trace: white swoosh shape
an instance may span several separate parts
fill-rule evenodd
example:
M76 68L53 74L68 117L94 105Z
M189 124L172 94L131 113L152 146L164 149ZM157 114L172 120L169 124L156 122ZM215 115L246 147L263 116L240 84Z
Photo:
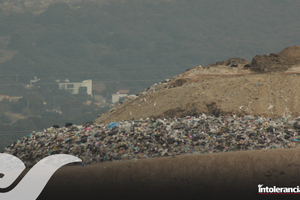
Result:
M64 165L75 162L82 162L82 160L74 156L65 154L55 154L57 155L52 155L44 158L34 165L23 178L15 188L10 191L6 193L0 193L0 199L3 200L36 200L51 177L57 170ZM18 162L15 160L11 165L12 169L20 170L21 168ZM9 159L4 162L0 159L0 165L4 164L6 166L10 166L10 164L6 162L10 160ZM15 176L19 177L20 173ZM2 173L4 174L4 179L6 172ZM7 174L12 175L12 172Z
M0 153L0 173L3 173L4 175L5 176L0 179L0 188L6 188L10 186L18 177L26 167L25 166L23 162L18 158L10 154Z

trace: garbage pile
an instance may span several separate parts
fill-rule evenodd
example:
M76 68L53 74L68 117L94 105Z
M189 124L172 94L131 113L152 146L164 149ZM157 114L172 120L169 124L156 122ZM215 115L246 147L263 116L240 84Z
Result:
M174 77L170 80L171 79L167 79L158 83L156 83L149 87L145 89L140 93L139 92L138 96L145 95L147 93L152 93L156 91L159 91L165 88L170 89L168 88L173 88L168 83L172 82L170 81L172 80L176 77Z
M73 155L81 159L86 164L104 162L109 161L132 160L165 156L173 156L187 154L200 154L222 152L259 149L294 148L299 145L300 135L300 119L291 119L291 117L281 117L274 119L263 117L246 116L242 117L230 116L213 117L202 114L201 116L187 116L183 118L167 118L152 120L148 118L144 120L113 122L108 125L92 123L78 126L69 124L68 127L56 128L52 127L42 132L34 132L11 145L5 148L4 152L16 156L22 160L27 168L31 167L41 159L50 155L57 154L68 154Z
M130 96L126 96L125 99L126 100L133 100L137 98L139 96L133 95L128 95Z

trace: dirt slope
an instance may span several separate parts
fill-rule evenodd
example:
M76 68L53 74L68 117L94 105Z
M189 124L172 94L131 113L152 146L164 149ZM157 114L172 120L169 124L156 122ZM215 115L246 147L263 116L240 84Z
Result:
M101 199L115 199L119 198L126 199L172 199L176 197L182 199L188 198L191 199L225 199L225 195L233 199L266 199L266 195L258 195L258 184L264 184L264 186L290 187L299 185L300 181L299 176L299 167L300 163L299 152L300 148L289 149L258 150L194 155L175 156L175 158L169 157L147 159L139 160L135 162L131 161L112 162L88 165L84 167L80 166L66 166L59 169L48 182L44 190L37 200L46 199L95 199L95 196ZM292 195L287 195L281 196L277 194L269 196L272 200L281 198L289 200ZM299 196L294 194L295 198L299 198Z
M128 100L118 105L110 111L95 120L96 123L109 123L115 121L134 119L147 118L171 117L178 116L195 115L203 113L218 115L229 115L233 114L240 115L250 115L259 116L263 115L273 117L290 115L294 117L300 116L299 92L300 88L300 64L297 55L300 57L299 47L296 46L287 48L278 54L285 57L286 63L293 59L290 64L289 68L285 71L279 68L276 70L273 66L277 61L265 59L265 69L271 69L269 73L261 73L250 70L253 68L252 63L247 63L252 66L249 68L243 68L246 63L238 64L238 67L232 67L224 62L218 62L218 64L203 67L198 66L176 77L166 84L170 87L154 91L149 90L143 94L143 91L135 100ZM224 63L224 65L217 65L220 63Z

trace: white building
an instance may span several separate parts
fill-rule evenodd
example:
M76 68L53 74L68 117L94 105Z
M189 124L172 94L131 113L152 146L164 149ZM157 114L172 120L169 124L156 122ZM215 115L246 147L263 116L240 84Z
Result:
M129 91L130 90L119 90L116 94L112 94L112 103L114 103L118 102L120 98L125 97L128 95Z
M37 79L36 75L34 78L34 80L30 80L30 87L32 87L32 83L34 82L34 83L40 80L41 79Z
M86 91L88 95L92 95L92 80L85 80L82 82L69 82L68 78L67 80L66 78L65 83L59 83L59 89L63 89L71 93L72 94L78 94L80 86L82 88L85 93Z

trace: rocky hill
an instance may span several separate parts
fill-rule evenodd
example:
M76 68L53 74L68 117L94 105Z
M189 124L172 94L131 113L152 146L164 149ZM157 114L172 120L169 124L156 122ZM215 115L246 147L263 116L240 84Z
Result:
M258 116L262 115L272 117L291 115L293 117L298 117L300 114L299 99L300 81L299 77L300 69L300 46L294 46L286 48L278 54L271 53L271 55L255 56L251 63L243 62L243 59L237 58L202 67L198 66L185 72L169 80L163 81L150 87L136 96L128 98L128 100L118 105L94 121L97 123L107 123L124 120L146 118L172 117L176 116L180 117L188 115L197 115L203 113L217 115L251 115Z

